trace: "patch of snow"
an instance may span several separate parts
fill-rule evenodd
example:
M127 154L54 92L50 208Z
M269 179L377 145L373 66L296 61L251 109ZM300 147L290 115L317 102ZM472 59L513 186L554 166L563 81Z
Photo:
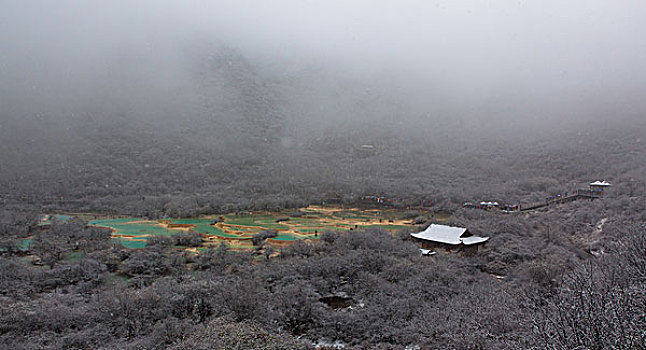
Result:
M600 256L604 255L604 251L602 250L591 250L590 253L591 254L596 257L602 257Z
M604 225L608 220L608 218L602 218L596 225L595 227L594 234L598 234L602 233Z
M324 347L324 348L343 349L347 346L346 344L338 340L332 341L324 339L320 339L315 342L311 344L317 349Z

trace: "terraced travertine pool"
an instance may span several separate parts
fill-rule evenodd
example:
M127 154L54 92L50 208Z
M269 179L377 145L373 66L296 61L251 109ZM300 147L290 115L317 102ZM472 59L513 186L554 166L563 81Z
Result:
M217 246L224 242L232 249L249 249L253 247L251 239L257 233L263 230L273 229L278 231L278 236L267 240L270 245L281 245L304 239L318 239L320 233L330 230L343 231L368 228L379 228L394 231L413 227L408 221L390 219L395 211L375 210L343 209L311 206L290 212L291 217L285 212L281 213L271 212L250 212L243 214L214 215L196 218L180 219L148 220L139 218L99 219L89 221L88 225L96 227L103 227L112 230L113 238L129 248L143 248L146 244L147 239L154 236L170 236L179 232L191 230L202 234L204 238L204 247ZM299 215L292 215L297 211Z

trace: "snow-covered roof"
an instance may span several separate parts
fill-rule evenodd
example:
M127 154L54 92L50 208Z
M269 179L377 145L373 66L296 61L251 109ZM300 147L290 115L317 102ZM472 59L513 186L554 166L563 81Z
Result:
M433 251L432 250L424 249L423 249L421 247L420 251L422 255L434 255L437 253Z
M461 244L460 236L462 236L467 230L466 228L446 226L444 225L431 224L426 230L421 232L415 233L411 233L411 237L412 236L416 238L438 242L446 244L457 245Z
M611 186L613 185L608 182L604 181L597 181L590 183L590 186Z
M485 237L471 236L472 237L461 238L462 243L465 245L472 245L476 244L483 243L489 240L489 237Z
M448 226L442 225L432 224L424 231L416 233L411 233L411 236L420 239L427 240L452 245L458 245L462 244L469 245L483 243L490 239L487 237L477 237L479 236L461 237L467 232L466 228Z

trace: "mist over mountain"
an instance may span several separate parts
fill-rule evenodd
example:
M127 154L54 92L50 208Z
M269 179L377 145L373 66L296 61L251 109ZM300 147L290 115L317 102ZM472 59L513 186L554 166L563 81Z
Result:
M515 192L509 181L522 181L537 176L553 177L566 165L551 157L540 171L537 166L544 161L545 151L558 153L565 149L578 155L568 164L607 164L642 134L644 126L639 103L622 102L632 99L609 90L604 99L569 95L547 94L544 87L537 91L519 90L514 93L471 95L469 86L455 93L425 73L411 79L404 61L398 66L391 63L380 68L323 63L320 58L283 57L250 51L219 39L198 35L181 41L109 51L94 62L85 62L78 68L70 62L50 55L31 57L55 65L41 71L28 69L3 71L13 79L3 80L2 163L14 165L2 168L5 186L36 197L40 194L59 198L101 200L90 207L102 209L106 198L129 201L130 195L212 196L204 210L214 210L229 202L251 207L260 193L301 203L343 194L354 198L369 193L384 193L398 197L467 198L486 184L486 193ZM633 130L622 134L626 141L606 148L598 140L609 130ZM604 172L603 168L594 170L585 166L574 179L565 172L559 181L580 181ZM464 174L462 180L447 180L457 173ZM32 64L9 60L9 64Z
M217 62L230 61L232 75L253 69L256 83L271 83L280 97L280 113L317 129L352 122L363 125L396 119L407 125L422 123L423 128L445 124L452 130L491 128L489 133L503 127L529 132L537 127L554 131L592 120L605 121L643 111L644 72L640 64L646 56L646 47L632 34L639 30L645 9L632 0L619 7L601 2L487 4L467 1L458 3L406 1L400 4L366 1L320 4L288 0L272 5L249 0L234 4L223 2L182 4L172 1L142 1L132 5L122 1L80 3L69 0L47 5L36 1L3 4L1 41L3 49L0 66L3 110L13 110L24 118L37 114L58 122L83 110L108 108L113 115L120 109L131 119L172 120L185 123L188 110L199 102L192 100L207 81L217 81L232 92L253 94L252 84L245 80L230 81L223 75L216 78ZM406 131L420 130L410 126Z

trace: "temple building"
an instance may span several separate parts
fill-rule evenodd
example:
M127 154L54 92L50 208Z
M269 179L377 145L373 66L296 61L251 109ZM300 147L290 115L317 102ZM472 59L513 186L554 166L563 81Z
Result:
M489 240L489 237L481 237L472 235L469 230L465 228L434 224L431 224L426 230L416 233L411 233L411 236L418 241L420 241L422 249L427 250L434 250L440 248L446 251L463 252L469 255L477 253L480 247Z

